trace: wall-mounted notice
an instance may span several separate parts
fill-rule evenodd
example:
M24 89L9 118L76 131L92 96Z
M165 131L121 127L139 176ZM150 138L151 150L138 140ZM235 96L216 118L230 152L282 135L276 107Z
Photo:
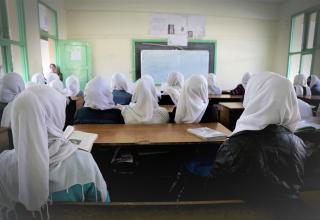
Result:
M168 38L168 45L171 46L188 46L188 38L186 34L182 34L184 35L169 35Z
M80 61L82 57L81 54L81 48L76 48L72 50L70 56L70 60L75 61Z
M199 38L205 36L205 24L206 24L204 16L195 16L172 14L154 14L151 16L150 27L150 34L156 36L163 36L161 37L172 35L186 35L190 38Z

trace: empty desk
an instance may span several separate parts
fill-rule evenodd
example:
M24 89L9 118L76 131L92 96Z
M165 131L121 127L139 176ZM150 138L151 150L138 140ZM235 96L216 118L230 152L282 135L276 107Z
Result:
M242 102L243 100L243 96L235 95L237 96L233 95L224 94L220 95L209 95L209 103L212 104L217 104L221 102Z
M220 123L227 127L228 129L233 130L234 130L235 126L237 121L241 115L244 109L243 104L240 102L220 102L219 104L221 108L220 111Z

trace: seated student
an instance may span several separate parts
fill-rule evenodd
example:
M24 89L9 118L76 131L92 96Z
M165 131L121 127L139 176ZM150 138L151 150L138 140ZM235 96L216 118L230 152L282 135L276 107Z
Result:
M167 81L163 88L163 95L169 95L174 105L177 105L180 95L181 90L184 82L184 77L181 73L177 72L173 72L168 75ZM162 96L160 100L159 101L160 106L161 104Z
M14 146L14 150L3 151L0 155L0 183L1 187L0 194L0 207L8 210L13 211L17 203L23 204L28 211L41 211L41 208L47 205L48 200L59 201L76 201L80 202L85 201L109 203L110 200L106 184L100 171L91 154L87 152L78 150L76 146L64 138L62 129L64 124L66 99L53 89L47 86L39 85L28 89L13 101L12 114L11 118L12 122L12 130Z
M221 95L222 93L222 91L218 86L216 82L216 75L211 73L209 73L208 76L207 80L208 82L208 91L209 95Z
M142 78L137 81L135 91L133 95L131 103L123 108L121 113L123 117L126 124L156 124L167 123L169 120L169 115L166 109L158 106L157 99L152 91L155 89L151 89L155 86L148 79Z
M252 74L248 72L247 72L243 75L241 84L237 85L237 87L229 92L231 93L229 94L234 95L244 95L245 93L245 89L248 82L251 77Z
M57 80L57 79L61 81L62 80L60 80L58 75L54 73L51 73L47 74L45 78L46 78L46 83L49 85L52 81Z
M144 79L148 80L151 86L151 91L153 95L157 101L158 103L159 99L160 97L161 99L161 92L160 92L156 89L154 80L152 76L148 74L143 75L141 78Z
M314 107L305 102L299 99L298 100L298 104L300 115L302 120L305 119L307 119L313 117L313 112L312 110L313 108Z
M85 103L84 107L76 111L74 118L74 124L124 124L123 118L121 114L121 110L117 109L114 104L113 97L110 85L104 78L100 76L96 76L91 80L87 83L84 93L84 97Z
M200 75L192 75L185 83L182 90L177 106L170 115L170 122L183 123L198 123L217 122L218 118L218 112L216 107L212 105L207 105L209 104L208 93L208 88L207 81L204 76Z
M320 95L320 82L319 78L315 75L311 75L310 78L310 86L312 95Z
M112 78L113 83L113 99L116 105L117 104L123 105L127 105L131 102L132 94L129 93L128 83L124 75L117 73L119 74L115 74Z
M296 75L293 82L294 88L296 92L297 96L311 96L311 90L308 86L307 84L307 80L304 75Z
M10 127L11 125L10 118L12 106L12 102L17 96L20 93L25 89L25 85L23 80L21 76L19 74L15 73L9 73L11 74L7 74L2 78L0 80L0 117L1 127Z
M74 111L83 107L84 103L84 95L83 91L80 90L80 83L79 78L74 75L70 75L66 80L66 92L68 97L70 101L75 103L75 109ZM69 119L73 121L73 119L74 115L72 115L72 118Z
M32 86L38 85L42 85L46 84L46 80L43 74L41 73L37 73L33 75L31 79L31 81L26 84L26 88L28 88Z
M304 142L293 133L300 118L297 99L293 86L289 80L276 74L267 72L254 75L250 80L247 86L243 104L245 109L239 120L237 122L236 127L229 139L221 145L217 153L212 174L216 177L216 181L220 181L224 182L224 189L229 190L234 190L248 199L271 199L278 198L284 199L295 198L302 185L304 170L304 162L306 155Z

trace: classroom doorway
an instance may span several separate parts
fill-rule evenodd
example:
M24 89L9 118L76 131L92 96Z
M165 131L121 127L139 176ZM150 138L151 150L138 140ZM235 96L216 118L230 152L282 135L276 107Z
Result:
M88 42L65 41L59 41L59 53L60 63L59 61L61 71L63 74L65 80L69 75L74 75L78 77L80 81L81 89L85 89L84 88L86 84L91 78L92 71L91 56L91 48Z

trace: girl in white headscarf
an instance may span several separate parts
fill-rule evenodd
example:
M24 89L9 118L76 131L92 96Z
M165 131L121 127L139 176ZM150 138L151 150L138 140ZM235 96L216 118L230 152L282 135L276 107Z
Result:
M48 85L53 81L58 80L60 80L59 76L55 73L49 73L46 77L46 81Z
M6 151L0 154L0 211L4 208L12 211L17 203L23 204L28 211L40 211L43 206L47 204L48 199L69 201L93 201L110 202L106 184L91 154L84 151L78 151L76 146L64 138L62 129L65 121L65 98L52 88L45 86L36 86L28 89L14 100L12 110L12 129L14 150Z
M80 83L79 78L74 75L70 75L66 80L66 85L67 95L70 97L84 97L84 95L80 88Z
M53 88L57 90L60 94L66 97L67 97L67 93L66 88L65 90L63 83L59 80L61 79L56 78L58 79L56 79L52 81L50 81L48 85Z
M112 79L113 89L113 99L116 105L117 104L124 105L128 105L131 101L132 95L129 91L129 87L128 82L124 75L120 73L116 73L118 74L113 75Z
M319 78L315 75L311 75L310 78L310 86L312 95L320 95L320 82Z
M112 91L110 86L107 80L100 76L96 76L96 77L89 81L85 89L84 94L85 106L77 111L74 118L74 123L89 124L123 124L124 122L120 110L116 108L113 99Z
M0 80L0 114L1 126L4 127L10 127L10 119L12 104L12 102L18 95L20 93L25 89L25 85L23 80L21 76L19 74L15 73L9 73L11 74L7 74L1 79Z
M42 85L46 84L46 80L43 74L41 73L37 73L33 75L31 79L31 81L26 84L26 88L29 88L36 85Z
M246 86L248 82L252 75L251 73L247 72L243 75L242 79L241 84L237 85L237 87L229 92L231 93L229 94L234 95L244 95L245 93Z
M292 198L292 196L297 196L298 191L302 184L304 161L306 155L305 146L302 140L293 134L300 117L297 98L293 86L289 80L277 74L267 72L253 75L246 88L243 105L245 109L237 123L232 135L219 149L215 160L214 169L212 173L216 176L216 180L226 180L225 184L226 190L230 190L234 189L238 192L244 193L247 196L257 196L266 199L275 196L278 198ZM231 182L237 182L240 188L231 188Z
M180 95L181 90L184 82L184 77L181 73L177 72L173 72L168 75L167 82L164 87L163 90L163 94L165 95L169 95L172 101L175 105L177 105ZM158 102L161 103L161 100Z
M208 94L208 86L207 81L204 76L197 74L199 75L193 75L186 81L184 85L176 108L177 109L173 111L173 115L175 113L174 121L177 123L191 123L210 122L217 121L217 111L215 107L209 105Z
M143 75L141 78L146 79L151 85L151 91L153 95L157 102L158 102L160 97L161 97L161 93L156 89L154 80L152 76L148 74Z
M311 96L311 90L307 85L307 80L304 75L296 75L293 82L294 88L296 92L297 96Z
M207 80L208 82L208 91L209 95L221 95L222 93L222 91L218 86L216 82L216 75L212 73L209 73L208 76Z
M137 81L135 91L132 98L132 102L127 106L123 107L122 113L124 120L126 124L154 124L167 123L169 120L169 115L166 109L159 106L156 100L152 91L153 84L148 80L143 78Z
M313 117L313 112L312 110L313 108L314 107L305 102L299 99L298 100L299 111L300 113L301 119L307 119Z

